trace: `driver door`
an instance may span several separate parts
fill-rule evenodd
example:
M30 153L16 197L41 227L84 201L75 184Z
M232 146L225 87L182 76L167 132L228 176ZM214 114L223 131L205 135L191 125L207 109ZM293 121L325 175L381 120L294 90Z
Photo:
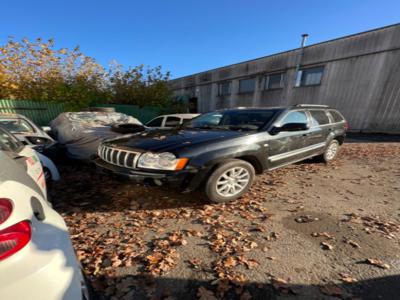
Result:
M306 145L305 139L306 140L309 129L305 130L295 131L282 131L276 134L271 135L268 144L268 161L269 169L276 168L300 160L304 155L304 148ZM286 124L293 123L303 123L309 125L309 121L306 112L303 110L298 110L294 111L291 111L274 125L276 127L281 127Z

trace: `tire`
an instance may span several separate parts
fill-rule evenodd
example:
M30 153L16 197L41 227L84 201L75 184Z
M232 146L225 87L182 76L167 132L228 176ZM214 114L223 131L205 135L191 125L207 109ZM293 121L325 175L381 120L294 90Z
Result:
M334 139L328 144L323 154L320 156L319 157L323 162L328 163L334 160L336 157L338 153L339 149L339 142L335 139Z
M119 124L113 124L111 128L111 130L115 132L124 134L141 132L142 131L145 129L143 125L136 124L132 123L123 123Z
M205 193L207 197L211 202L222 203L235 200L240 197L248 191L254 181L255 173L254 167L248 162L238 159L231 159L220 165L216 168L208 179L205 185Z

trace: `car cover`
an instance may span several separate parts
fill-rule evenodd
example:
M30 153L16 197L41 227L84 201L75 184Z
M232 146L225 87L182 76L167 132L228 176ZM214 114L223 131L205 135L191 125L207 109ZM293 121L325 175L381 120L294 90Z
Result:
M65 146L67 155L72 158L84 160L89 160L97 154L97 149L102 139L112 138L122 135L111 130L112 125L128 123L141 125L142 123L135 118L122 113L112 112L66 112L60 114L57 118L50 122L50 126L55 137L61 145Z

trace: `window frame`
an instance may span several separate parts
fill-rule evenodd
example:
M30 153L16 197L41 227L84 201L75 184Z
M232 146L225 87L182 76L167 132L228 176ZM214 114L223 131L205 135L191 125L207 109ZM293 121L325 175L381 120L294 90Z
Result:
M285 84L285 72L281 72L279 73L274 73L268 74L264 76L264 86L263 90L268 91L279 90L284 88ZM274 88L269 88L268 86L270 78L270 77L274 76L278 76L276 75L280 75L280 87Z
M309 109L307 110L309 115L310 121L310 127L312 128L325 126L330 125L332 124L332 120L330 116L330 114L328 114L328 110L322 109ZM327 117L328 119L328 123L324 124L314 124L313 119L313 117L311 111L323 111Z
M251 77L250 77L239 79L238 90L238 94L251 94L255 92L256 91L257 77L255 76ZM241 83L242 81L246 81L247 80L254 80L254 89L251 91L241 91Z
M344 117L338 110L334 109L328 109L327 112L331 120L331 123L334 124L342 123L346 122L345 118ZM333 114L330 112L334 111L336 113L340 116L342 120L340 121L336 121L334 118Z
M232 81L221 81L223 82L218 82L218 96L228 96L232 94ZM229 86L228 91L229 89L228 93L222 93L221 90L222 90L221 88L223 84L228 84Z
M173 128L174 127L178 126L182 124L182 119L181 117L173 116L166 116L165 118L163 127ZM168 117L169 118L173 118L177 119L178 123L177 125L171 126L167 126Z
M156 117L151 120L145 124L147 125L145 126L152 127L163 127L165 119L165 116L158 116L160 117ZM161 121L160 126L149 126L149 124L155 120L157 119L161 119Z
M304 112L306 116L307 120L307 124L310 128L311 122L310 115L306 109L290 109L285 112L284 111L280 117L278 117L277 121L272 124L272 126L280 127L282 126L282 122L287 116L288 115L293 112Z
M324 77L325 69L325 65L317 65L319 66L315 66L302 68L299 69L297 74L296 75L295 87L313 87L320 86L322 83ZM322 69L322 72L319 83L313 84L303 84L303 81L304 71L310 70L313 69Z

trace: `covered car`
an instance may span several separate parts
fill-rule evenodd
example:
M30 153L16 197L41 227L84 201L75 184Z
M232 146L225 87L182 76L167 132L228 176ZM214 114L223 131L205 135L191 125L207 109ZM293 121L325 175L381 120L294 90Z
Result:
M31 147L40 152L51 147L56 142L47 134L46 130L51 128L37 126L32 120L23 115L19 114L0 113L0 126L3 126L5 128L20 140L24 144Z
M143 128L142 123L137 119L122 113L112 112L66 112L61 114L50 123L52 132L60 145L65 146L67 155L72 158L83 160L89 160L96 156L98 147L101 140L116 137L128 132L128 130L121 130L124 126L128 126Z

